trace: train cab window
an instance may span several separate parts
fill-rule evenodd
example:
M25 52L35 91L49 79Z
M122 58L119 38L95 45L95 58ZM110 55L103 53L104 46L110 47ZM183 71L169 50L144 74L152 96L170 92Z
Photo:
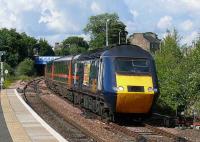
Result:
M138 59L122 58L116 58L115 61L115 66L116 72L121 73L149 73L150 69L149 67L149 63L147 59Z

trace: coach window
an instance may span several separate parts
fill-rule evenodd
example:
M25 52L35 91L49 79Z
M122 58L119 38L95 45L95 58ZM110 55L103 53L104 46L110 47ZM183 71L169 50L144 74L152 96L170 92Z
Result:
M98 61L97 60L93 60L91 63L90 72L90 82L89 80L90 86L91 86L93 91L96 91L97 86L97 82L98 68L98 62L97 64Z
M90 74L90 70L91 62L90 61L86 61L84 64L84 72L83 81L83 85L87 86L88 88L89 84Z
M78 62L77 65L77 70L78 68L77 75L79 76L78 85L80 87L80 89L83 83L84 69L84 64L82 62Z

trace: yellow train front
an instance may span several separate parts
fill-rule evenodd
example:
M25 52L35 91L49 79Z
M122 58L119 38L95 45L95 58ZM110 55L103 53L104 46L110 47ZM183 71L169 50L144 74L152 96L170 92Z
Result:
M150 114L153 105L159 94L155 66L154 61L152 57L148 52L137 46L127 45L123 45L111 49L104 52L101 57L103 66L102 77L102 92L104 95L105 101L112 113L117 114L143 115Z

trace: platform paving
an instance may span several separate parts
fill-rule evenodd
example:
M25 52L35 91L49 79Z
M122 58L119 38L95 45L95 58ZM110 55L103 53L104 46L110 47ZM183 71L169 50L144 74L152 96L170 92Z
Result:
M11 137L8 129L6 124L3 112L1 105L1 94L0 96L0 142L12 142L12 138Z
M33 110L29 107L27 106L15 89L7 89L6 91L4 90L1 94L1 100L0 115L1 113L0 120L1 123L0 128L0 142L11 142L12 140L15 142L55 142L59 141L66 142L66 140L51 128L42 120L39 119L41 119L36 113L32 112Z

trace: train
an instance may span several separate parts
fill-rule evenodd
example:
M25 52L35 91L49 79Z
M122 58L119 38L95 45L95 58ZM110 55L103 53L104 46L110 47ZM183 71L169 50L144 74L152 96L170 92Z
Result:
M138 46L125 44L127 45L118 45L108 48L100 49L77 55L72 55L61 57L46 64L45 71L45 81L48 87L57 93L65 97L73 103L83 108L110 120L115 121L118 116L131 116L145 117L151 114L154 105L159 95L159 90L155 64L153 57L150 53Z

